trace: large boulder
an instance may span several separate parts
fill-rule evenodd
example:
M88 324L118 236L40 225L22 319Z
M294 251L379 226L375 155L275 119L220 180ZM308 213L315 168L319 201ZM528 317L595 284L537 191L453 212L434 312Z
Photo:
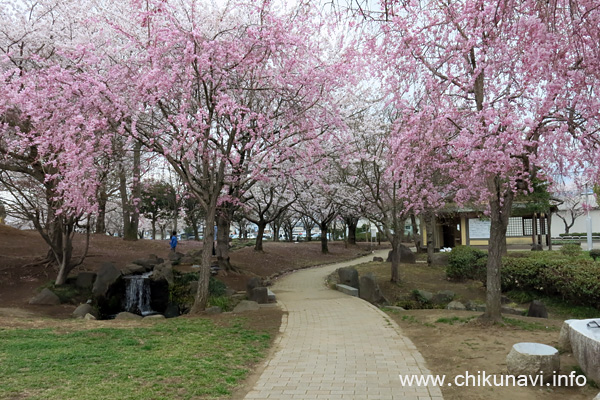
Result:
M423 303L428 303L432 302L434 294L430 292L425 290L417 289L412 292L413 298L417 301Z
M250 301L254 301L258 303L259 304L265 304L269 302L268 289L265 287L255 287L250 291L249 298Z
M339 283L355 288L359 288L359 275L357 270L353 268L349 267L342 267L337 270L339 278Z
M92 272L84 271L85 272L80 272L77 276L76 281L75 283L76 287L84 289L89 289L93 287L93 284L96 277L96 273Z
M541 301L537 300L533 300L530 305L527 314L527 316L531 317L544 318L548 318L548 313L546 307Z
M387 303L387 301L383 295L376 281L375 277L372 273L368 273L360 277L359 282L359 297L373 304L380 304Z
M169 261L176 265L179 263L184 256L184 254L179 252L175 252L171 251L168 256Z
M44 288L41 292L29 301L29 304L38 305L56 305L60 304L60 300L58 296L48 288Z
M434 295L433 296L431 300L432 303L437 305L446 304L450 302L454 299L455 295L456 294L452 291L448 290L444 290L439 292Z
M138 264L133 263L131 263L120 269L123 275L131 275L142 274L146 271L146 267L143 266Z
M99 315L96 309L90 304L85 303L87 304L82 304L77 307L74 311L72 315L76 318L84 319L87 314L93 315L95 319L99 319Z
M416 263L416 258L414 253L407 247L403 245L400 245L398 249L400 253L400 257L399 261L402 263L408 263L412 264ZM386 261L391 263L391 259L393 250L391 250L388 254L387 260Z
M131 263L137 264L144 267L146 271L148 271L152 270L154 266L158 265L164 262L165 261L161 258L160 258L153 254L151 254L145 259L141 259L135 260Z
M586 319L584 320L569 320L565 321L561 330L559 340L559 346L561 350L566 351L570 350L588 379L596 382L600 382L600 346L600 327L595 327L600 323L600 319Z
M464 304L458 301L451 301L446 307L447 310L466 310L466 308Z
M115 316L115 320L139 320L143 319L143 316L128 312L120 312Z
M253 301L243 300L233 309L234 314L235 313L240 313L250 311L255 311L260 309L260 307L258 303Z
M246 294L249 299L252 295L253 289L264 286L261 279L257 277L252 277L247 281L246 286Z
M172 264L169 262L164 262L159 264L154 267L153 272L150 278L154 282L163 280L167 282L169 286L173 286L174 282L174 277Z
M544 344L524 342L515 344L507 356L506 361L509 374L517 376L518 375L537 376L541 374L544 378L544 381L550 381L553 375L559 372L560 368L560 357L557 349L553 347Z
M103 263L97 273L97 276L92 289L92 294L96 297L106 297L107 293L109 289L122 275L120 270L116 268L113 263L107 262L108 263Z

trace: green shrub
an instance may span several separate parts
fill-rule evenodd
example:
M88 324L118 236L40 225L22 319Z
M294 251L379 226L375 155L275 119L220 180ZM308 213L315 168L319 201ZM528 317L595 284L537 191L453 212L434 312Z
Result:
M210 296L208 300L208 305L211 306L216 306L220 307L222 311L232 311L233 307L233 305L232 298L225 296Z
M600 259L600 249L593 249L589 251L590 258L591 256L594 260L595 262L599 257Z
M448 260L449 265L446 269L446 274L448 278L456 280L473 279L479 279L483 276L485 282L485 267L487 260L487 255L484 251L468 246L456 246L450 253Z
M564 255L572 257L579 255L581 252L581 248L580 244L568 243L569 244L565 244L561 247L560 252Z
M544 295L557 297L576 305L599 307L600 301L600 269L594 261L588 258L578 257L556 257L554 252L544 256L535 255L525 258L503 257L502 264L501 282L503 291L533 291Z
M226 291L226 286L222 281L218 280L211 276L209 282L209 295L217 297L224 296Z

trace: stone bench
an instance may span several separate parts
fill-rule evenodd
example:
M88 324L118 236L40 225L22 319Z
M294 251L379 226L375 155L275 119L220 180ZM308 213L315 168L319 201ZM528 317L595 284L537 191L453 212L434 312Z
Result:
M358 289L344 284L336 284L336 289L341 292L351 296L358 297Z
M560 359L558 350L551 346L538 343L523 342L514 344L506 359L509 374L517 376L522 375L534 376L542 374L546 380L550 379L554 374L559 372L560 366Z
M569 320L565 321L561 330L559 340L559 347L565 351L571 351L581 368L588 378L596 382L600 382L600 328L589 327L588 324L595 322L600 323L600 318L595 319L577 320Z

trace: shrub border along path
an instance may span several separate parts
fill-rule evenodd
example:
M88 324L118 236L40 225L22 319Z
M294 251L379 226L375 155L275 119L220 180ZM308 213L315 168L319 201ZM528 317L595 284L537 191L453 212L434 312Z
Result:
M421 355L412 342L403 335L398 325L385 314L367 302L327 288L324 283L325 277L340 267L360 264L368 261L374 256L384 256L388 251L382 251L351 261L296 272L283 278L274 285L273 289L282 307L289 314L282 320L281 333L276 342L276 350L245 399L377 399L381 400L415 398L424 399L443 399L439 387L403 387L400 382L399 375L425 375L430 374Z

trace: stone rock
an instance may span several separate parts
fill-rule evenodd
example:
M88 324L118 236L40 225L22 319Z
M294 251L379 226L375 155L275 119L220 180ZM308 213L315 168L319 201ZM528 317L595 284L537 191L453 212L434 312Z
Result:
M598 393L594 398L593 400L600 400L600 393Z
M540 244L532 244L531 247L531 251L543 251L543 246Z
M250 291L249 300L252 301L256 302L259 304L265 304L269 302L268 295L268 289L265 287L255 287Z
M470 311L486 312L486 305L481 303L469 300L465 304L466 309Z
M185 255L179 252L175 252L171 251L168 256L169 261L174 262L179 262L184 256Z
M501 313L508 314L516 315L520 315L522 316L526 314L527 310L523 309L524 308L505 306L507 305L502 305L501 308Z
M98 319L98 313L94 307L90 304L80 304L74 311L72 315L76 318L85 318L86 314L91 314L96 319Z
M385 260L381 257L373 257L373 262L382 262Z
M359 275L357 270L353 268L349 267L342 267L337 270L339 278L339 283L355 288L359 288Z
M195 249L197 250L192 250L187 253L187 256L195 258L201 258L202 256L202 250L200 249Z
M511 299L504 295L501 295L501 304L508 304L512 303Z
M423 290L415 290L413 293L414 299L420 302L431 302L433 298L433 294L431 292Z
M234 313L240 313L250 311L255 311L260 309L260 307L258 303L253 301L246 300L242 300L233 310Z
M105 297L110 286L116 282L121 276L121 271L116 268L113 263L108 262L101 265L100 269L98 270L97 275L92 290L92 294L96 297Z
M181 316L179 306L176 304L170 303L166 308L163 314L166 318L173 318Z
M438 305L442 304L446 304L450 302L454 299L455 295L456 294L452 291L448 290L444 290L437 293L432 297L431 302Z
M269 288L268 291L268 300L271 304L272 303L276 302L276 296Z
M160 314L154 314L150 315L143 317L143 319L165 319L166 317L164 315Z
M149 271L153 269L153 267L164 262L164 259L160 258L153 254L150 254L147 259L140 259L132 261L132 263L137 264L144 267L146 271Z
M166 262L156 265L154 268L153 273L150 278L152 281L156 281L165 280L169 286L173 286L174 282L174 278L172 265L170 262Z
M412 264L416 263L416 258L414 254L409 248L403 245L400 245L399 249L400 253L400 260L398 260L402 263L408 263ZM387 258L386 262L391 262L391 259L392 251L390 251Z
M121 268L121 271L122 275L133 275L142 274L146 272L146 268L138 264L131 263L124 266L126 267Z
M92 288L94 280L96 277L96 273L94 272L80 272L77 276L76 281L75 283L76 287L86 289Z
M406 311L406 309L402 308L403 307L393 306L385 306L385 309L393 311Z
M462 303L458 301L451 301L446 307L446 309L451 310L466 310L466 306Z
M217 306L213 306L213 307L206 308L204 311L205 314L213 315L222 313L222 309L221 308Z
M40 305L56 305L60 304L60 300L58 296L48 288L44 288L42 291L29 301L29 304Z
M560 359L558 350L553 347L544 344L524 342L515 344L507 356L506 361L509 374L514 375L525 375L534 376L542 374L545 381L550 381L551 377L560 370Z
M248 280L246 284L246 294L249 299L252 295L252 290L255 288L259 287L263 287L263 285L261 279L257 277L253 277Z
M563 344L568 341L570 345L573 355L580 367L588 378L588 381L600 382L600 359L597 354L600 354L600 328L595 328L588 324L596 322L600 324L600 319L586 319L584 320L568 320L564 322L563 327L565 331L561 330L561 336L563 336ZM559 338L559 343L562 341Z
M563 352L572 352L572 349L570 341L570 327L566 320L562 326L560 332L558 342L558 349Z
M346 285L344 284L339 283L335 284L336 291L337 290L347 295L353 296L354 297L358 297L359 295L359 289L357 288Z
M527 314L530 317L544 318L548 318L548 313L546 307L541 301L537 300L533 300L530 305Z
M189 256L190 255L186 255L182 257L180 261L180 264L186 264L184 265L192 264L196 264L200 263L200 260L198 258Z
M115 317L116 320L141 320L143 317L140 315L135 314L128 312L119 312Z
M97 320L97 318L93 315L89 313L87 314L82 318L85 320Z
M372 273L368 273L360 277L359 282L359 297L373 304L378 304L387 303L387 301L383 295L376 281L375 277Z
M445 266L449 265L449 257L450 253L446 252L441 252L439 253L434 253L432 257L432 264Z

